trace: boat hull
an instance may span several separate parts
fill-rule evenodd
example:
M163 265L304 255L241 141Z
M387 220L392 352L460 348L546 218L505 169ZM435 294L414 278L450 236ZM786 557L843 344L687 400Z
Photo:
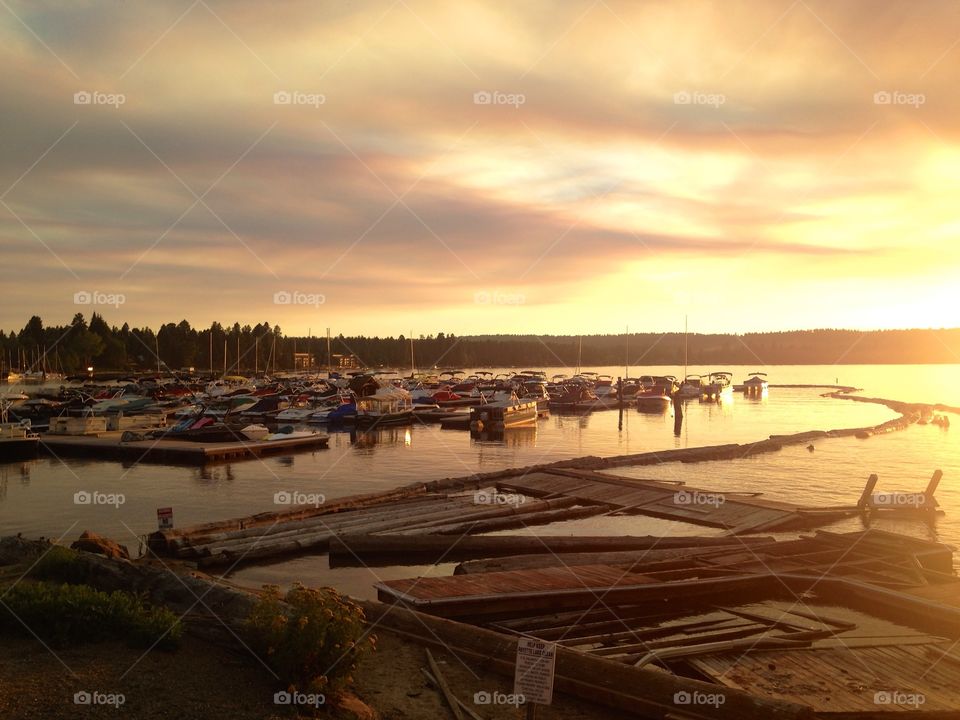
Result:
M39 439L35 437L33 438L24 438L4 439L0 440L0 462L14 461L34 458L38 455Z
M372 414L357 413L354 421L357 427L369 427L389 425L398 425L411 424L414 419L414 414L412 410L394 413Z

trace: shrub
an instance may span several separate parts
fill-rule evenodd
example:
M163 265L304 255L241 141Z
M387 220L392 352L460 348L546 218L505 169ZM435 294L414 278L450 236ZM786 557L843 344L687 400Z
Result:
M79 559L79 555L75 550L59 545L54 545L44 554L30 571L31 576L39 579L54 580L74 584L83 584L87 579L87 567Z
M349 685L360 658L375 647L375 637L365 634L363 610L331 588L310 588L297 584L284 597L277 586L265 586L265 592L252 611L246 622L247 635L252 646L280 676L284 683L300 692L333 694Z
M109 593L98 591L88 586L25 581L14 586L4 595L0 604L0 632L27 634L32 632L51 645L64 646L110 638L124 640L133 647L149 647L155 645L163 649L170 649L176 646L182 633L182 627L176 615L168 609L148 606L137 596L121 591Z

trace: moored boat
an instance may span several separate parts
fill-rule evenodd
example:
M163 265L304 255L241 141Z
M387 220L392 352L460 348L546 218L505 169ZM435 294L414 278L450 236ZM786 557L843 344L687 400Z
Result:
M719 401L722 395L732 391L732 374L724 371L717 371L709 374L706 383L702 384L701 395L701 400L710 401Z
M470 429L476 431L499 431L512 428L535 426L538 416L538 408L536 399L526 400L518 399L515 394L510 399L488 403L471 409L470 414Z
M358 426L363 427L377 426L391 424L410 424L413 420L413 406L409 392L393 385L382 387L372 394L357 398L355 422Z
M8 422L7 409L9 405L6 401L0 401L0 427L0 462L30 458L36 456L39 444L39 435L32 431L30 421L26 420L19 422Z

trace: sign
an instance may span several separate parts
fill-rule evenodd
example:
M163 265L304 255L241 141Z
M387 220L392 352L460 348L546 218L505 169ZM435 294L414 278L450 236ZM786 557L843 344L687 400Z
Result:
M523 696L526 703L551 704L553 691L556 651L556 645L533 638L521 637L518 642L515 668L514 695Z
M173 511L172 507L168 507L164 508L158 508L157 511L158 527L160 531L174 528L173 527Z

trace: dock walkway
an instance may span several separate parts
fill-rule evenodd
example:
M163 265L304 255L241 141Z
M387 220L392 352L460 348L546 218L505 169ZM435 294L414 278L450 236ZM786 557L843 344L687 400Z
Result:
M201 465L209 463L255 458L271 454L327 446L330 437L322 433L309 437L295 437L288 439L254 442L201 443L170 439L121 442L122 432L109 432L96 435L73 436L43 435L40 441L40 449L56 456L91 456L100 459L153 463Z

